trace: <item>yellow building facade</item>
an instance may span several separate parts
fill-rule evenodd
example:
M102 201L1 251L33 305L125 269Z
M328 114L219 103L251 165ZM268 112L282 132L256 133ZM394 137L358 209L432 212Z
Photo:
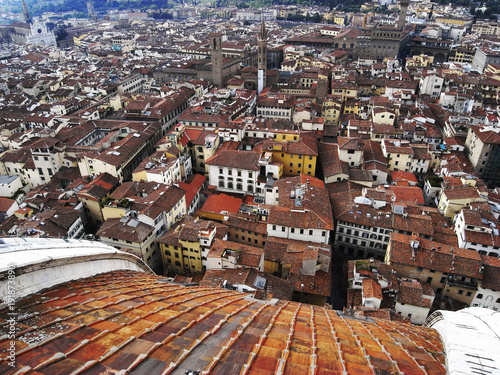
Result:
M202 271L201 250L199 242L191 242L179 239L179 243L177 246L170 244L159 243L162 256L163 264L169 266L169 271L178 274L183 274L189 272L195 272Z
M267 143L263 148L263 153L268 152L272 152L272 161L275 162L282 163L283 175L288 176L297 176L301 174L315 176L317 157L317 149L315 139L305 141L305 136L297 134L277 133L274 136L274 140ZM314 141L314 146L311 150L310 143Z

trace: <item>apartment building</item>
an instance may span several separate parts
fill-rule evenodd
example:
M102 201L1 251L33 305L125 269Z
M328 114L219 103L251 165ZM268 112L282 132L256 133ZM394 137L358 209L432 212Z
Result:
M482 255L487 255L495 257L500 257L500 241L498 221L493 214L489 205L484 204L485 208L480 208L473 204L474 208L470 207L464 208L457 212L453 220L454 224L454 229L457 235L459 247L476 251Z
M387 158L388 162L388 170L391 171L399 171L399 170L407 172L411 171L412 161L414 154L414 149L410 145L409 141L392 140L388 140L384 139L381 144L383 155Z
M138 182L133 181L124 183L113 192L102 208L103 216L106 221L111 218L118 218L126 216L130 216L153 227L154 229L155 238L158 238L180 220L187 214L186 199L186 192L176 186L167 186L162 184L147 182Z
M481 255L481 259L483 260L483 277L478 286L476 294L475 294L470 306L488 308L496 311L500 311L500 259L494 256Z
M398 233L392 233L390 243L388 247L385 262L395 268L397 276L413 278L430 284L436 295L442 297L449 297L466 304L470 306L477 290L479 283L483 278L482 258L476 251L455 247L425 239L414 235L410 236Z
M128 216L107 219L102 225L97 234L101 241L120 250L126 250L131 252L140 258L155 272L161 273L162 269L161 255L156 242L155 232L155 228L148 224L139 221L135 218Z
M271 192L266 192L266 202L273 201L278 204L272 206L269 211L269 216L267 220L267 228L268 236L284 238L295 240L308 241L325 244L329 244L330 237L330 233L333 229L333 217L331 207L329 204L328 194L323 182L318 179L304 175L296 177L284 178L276 181ZM275 199L269 198L271 194Z
M186 217L158 239L164 269L166 273L171 272L178 274L200 271L208 269L208 262L207 257L213 244L216 239L224 240L227 239L228 226L213 221L200 219L189 216Z
M419 87L419 93L422 94L429 95L430 97L435 99L439 97L443 89L444 83L444 78L438 74L434 72L430 71L426 71L420 78Z
M390 240L391 233L402 233L410 235L417 232L423 238L432 239L435 234L433 219L428 208L420 208L415 204L413 195L407 198L402 198L403 202L396 202L396 196L392 190L380 187L376 188L364 188L361 196L357 198L350 204L336 212L335 244L338 250L350 256L358 258L372 258L383 259Z
M105 201L116 187L118 186L119 182L117 178L107 173L102 173L86 185L81 188L77 195L78 200L83 203L83 207L87 220L98 227L105 221L102 213L102 208L105 203Z
M268 94L265 90L264 95L262 94L257 97L256 108L256 114L261 117L267 118L292 120L293 115L294 101L292 96L281 94L277 96L273 95L265 95Z
M100 140L101 148L92 147L86 152L77 153L77 162L82 176L92 176L94 177L106 172L118 178L120 182L130 180L133 172L143 159L153 152L154 146L159 140L161 133L161 127L160 123L135 123L124 123L117 129L110 132L107 137ZM115 125L103 123L103 126ZM107 144L107 149L103 146Z
M500 158L498 157L500 153L500 128L495 126L470 126L465 143L466 151L471 164L488 186L498 186L500 183Z
M173 182L181 180L181 159L173 157L168 157L163 151L158 151L143 160L132 173L132 177L133 181L145 181L161 183L167 185L171 185Z
M462 208L467 207L474 203L483 202L487 202L487 192L471 186L465 185L456 187L443 189L439 198L438 205L438 209L443 215L451 220L453 220L456 213L460 211Z
M303 174L315 177L318 152L317 143L313 132L302 132L300 133L277 133L273 134L273 139L264 141L261 149L263 154L268 153L272 153L272 163L279 163L282 167L282 173L286 176L297 176Z
M207 270L217 270L243 268L253 268L260 272L264 272L264 249L261 248L225 240L215 239L207 256Z
M206 165L208 169L209 185L217 186L217 190L224 192L254 194L257 188L257 184L260 173L259 161L261 156L260 152L250 151L240 151L231 147L229 142L222 145L211 158L206 161Z
M340 160L347 163L351 167L360 167L363 161L364 157L364 153L365 145L362 139L358 138L338 137L338 156Z

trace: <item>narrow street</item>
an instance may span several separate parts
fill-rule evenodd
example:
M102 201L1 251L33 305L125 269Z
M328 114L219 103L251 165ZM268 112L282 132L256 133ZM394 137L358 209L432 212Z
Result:
M344 285L343 276L344 263L346 260L343 255L334 250L332 253L332 269L331 292L331 305L334 310L342 310L345 306L347 297L346 294L346 286Z

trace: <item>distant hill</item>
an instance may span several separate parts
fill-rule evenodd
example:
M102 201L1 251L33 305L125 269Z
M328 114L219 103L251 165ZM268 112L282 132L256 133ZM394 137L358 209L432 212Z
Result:
M94 0L94 8L97 13L103 13L110 9L119 10L125 10L132 9L142 11L157 11L161 9L170 9L179 4L191 4L195 5L198 2L209 2L215 7L220 7L235 6L239 8L256 8L265 7L273 5L298 5L309 6L313 5L329 7L331 9L335 8L346 12L359 10L361 5L367 2L364 0L165 0ZM86 0L26 0L30 13L35 16L40 15L44 12L71 12L87 14ZM438 4L453 4L467 7L471 7L471 12L477 14L475 16L487 18L495 14L500 13L500 2L496 0L489 0L485 3L480 3L469 0L433 0ZM3 6L4 11L22 12L21 1L16 1ZM487 9L484 13L476 11L476 7L482 6L484 4Z
M98 13L113 9L114 10L127 10L132 9L140 11L153 11L161 9L167 9L172 8L178 4L183 4L185 0L99 0L94 0L94 10ZM45 12L51 12L60 13L65 12L82 13L87 14L86 0L25 0L32 16L38 16ZM12 4L10 10L14 12L22 12L21 1L16 1L16 5Z

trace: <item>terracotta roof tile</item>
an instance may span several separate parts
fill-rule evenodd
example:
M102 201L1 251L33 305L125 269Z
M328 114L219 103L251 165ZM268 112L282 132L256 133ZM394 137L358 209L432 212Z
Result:
M212 195L207 199L205 203L201 209L201 211L206 212L219 213L223 211L231 212L233 213L237 213L242 203L242 199L232 197L228 195L221 193L223 194L218 194Z
M18 325L24 330L17 332L15 340L17 349L16 362L18 366L29 366L32 373L44 374L69 373L86 369L86 373L113 373L125 370L137 373L160 373L169 369L181 372L200 369L214 374L236 374L248 369L249 373L272 374L282 371L288 374L305 374L315 365L319 374L370 373L374 368L393 373L424 373L422 368L433 374L445 374L443 348L438 333L431 329L376 319L370 321L344 317L331 310L293 302L266 304L246 299L246 295L229 290L203 287L187 287L166 283L162 277L133 271L115 271L58 285L27 298L18 306ZM3 329L7 318L5 310L0 316ZM2 374L8 370L4 362L0 367ZM4 338L0 343L2 348L8 340Z
M483 274L483 279L480 285L484 288L489 289L496 291L500 291L500 259L492 256L481 255L483 262L484 269Z
M382 300L382 292L380 284L375 280L371 279L363 279L363 298L376 298Z
M260 158L260 153L247 151L232 150L219 148L214 155L206 161L206 165L212 165L222 167L243 169L253 171L259 171L260 169L258 162Z
M407 304L415 306L430 308L431 306L431 300L423 298L423 289L421 284L417 281L402 281L400 284L399 291L397 295L397 302L403 304Z
M259 267L261 258L263 257L264 249L251 246L225 240L215 239L209 252L207 258L213 257L218 258L223 257L228 250L235 252L235 256L237 257L237 262L238 266L245 267L251 267L256 269Z
M397 233L391 233L391 238L389 256L390 264L402 264L445 272L452 274L465 276L475 278L479 280L483 278L480 270L482 263L479 253L475 251L461 248L454 248L448 245L420 238L418 248L413 251L411 246L412 236L409 236Z

